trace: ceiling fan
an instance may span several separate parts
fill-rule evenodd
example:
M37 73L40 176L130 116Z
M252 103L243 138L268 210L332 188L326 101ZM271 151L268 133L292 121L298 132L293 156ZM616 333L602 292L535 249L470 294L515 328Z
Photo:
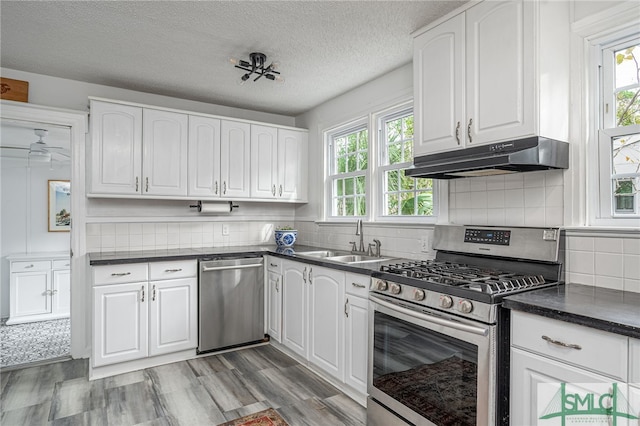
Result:
M69 150L63 147L53 146L47 145L44 139L48 134L48 130L44 129L34 129L34 134L40 138L37 141L30 144L29 147L7 146L0 147L2 148L28 151L28 159L31 160L50 161L52 158L52 153L62 156L66 159L70 159L70 154Z

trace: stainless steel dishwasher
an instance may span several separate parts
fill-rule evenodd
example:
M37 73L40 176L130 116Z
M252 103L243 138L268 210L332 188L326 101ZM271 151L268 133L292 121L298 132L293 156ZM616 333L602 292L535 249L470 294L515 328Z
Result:
M199 334L198 353L222 349L261 341L265 340L264 325L264 286L263 263L262 257L252 258L232 258L202 259L199 263Z

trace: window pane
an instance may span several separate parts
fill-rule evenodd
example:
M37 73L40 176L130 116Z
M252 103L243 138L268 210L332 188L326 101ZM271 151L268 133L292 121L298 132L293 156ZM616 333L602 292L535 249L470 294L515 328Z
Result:
M334 215L340 216L344 215L344 200L340 198L336 200L335 209Z
M395 143L388 146L387 150L388 156L388 164L391 165L399 163L404 162L402 154L402 148L401 144Z
M413 141L412 139L404 142L404 151L403 162L412 162L413 160Z
M344 189L345 191L345 195L353 195L354 193L354 179L352 178L346 178L348 179L344 179L344 183L345 187Z
M616 89L627 86L639 84L638 77L638 68L640 61L640 46L636 45L615 52L614 54L616 63L615 72L615 87Z
M352 198L346 198L345 201L345 215L349 216L353 216L354 214L354 199Z
M367 170L368 166L368 155L367 151L363 151L358 153L358 161L357 170L360 171Z
M365 190L365 185L366 183L365 176L358 176L355 181L356 185L356 194L360 194L364 195L366 191Z
M368 132L365 130L363 130L358 133L358 150L364 151L368 150Z
M636 124L640 124L640 84L639 80L640 68L640 45L634 45L614 52L615 68L614 85L614 89L616 101L616 126L626 126Z
M388 121L386 124L386 135L388 143L393 143L400 139L401 135L402 127L402 122L399 118L398 120Z
M388 191L398 191L399 189L399 171L395 170L390 171L386 172L387 190Z
M612 167L614 175L640 173L640 133L639 133L612 138Z
M356 215L360 216L364 216L366 213L366 200L364 196L358 196L360 197L356 197Z
M342 179L337 179L335 182L335 195L336 193L339 197L340 196L344 195L344 180Z
M387 198L386 205L386 214L389 215L398 215L398 195L396 194L388 194L386 198Z
M414 193L401 193L401 214L406 216L407 215L414 215L415 211L415 197L416 197Z
M339 138L335 140L336 148L336 155L339 156L344 156L346 153L346 142L344 138Z
M432 182L434 182L430 179L422 178L417 178L416 180L415 178L416 184L416 188L419 189L423 189L432 188Z
M627 90L621 91L616 94L616 121L618 126L626 126L636 124L640 124L640 89L635 89L631 90Z
M616 213L633 213L635 210L635 194L637 193L637 189L632 179L618 179L614 181L614 186L615 208Z
M336 158L336 172L339 173L345 173L346 171L346 158L344 157L340 157Z

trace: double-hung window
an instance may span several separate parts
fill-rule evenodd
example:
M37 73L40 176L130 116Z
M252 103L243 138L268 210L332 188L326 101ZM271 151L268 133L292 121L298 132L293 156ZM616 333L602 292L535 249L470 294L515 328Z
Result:
M596 213L598 219L620 219L640 217L640 42L640 38L637 34L601 47L601 121L598 137L599 185L599 201Z

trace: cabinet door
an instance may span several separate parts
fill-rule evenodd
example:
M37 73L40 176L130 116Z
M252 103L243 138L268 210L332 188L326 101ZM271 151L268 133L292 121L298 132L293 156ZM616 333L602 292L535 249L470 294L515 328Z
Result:
M313 266L309 274L309 360L338 379L343 380L344 370L344 329L345 307L344 290L345 276L343 271Z
M278 129L277 162L278 171L277 176L277 180L276 197L284 200L299 200L304 201L307 197L306 184L307 186L307 133L288 129Z
M464 40L465 21L464 14L460 14L417 37L414 41L414 117L415 121L414 156L418 156L463 147L465 139L464 84L465 73Z
M281 342L282 314L282 275L272 272L267 272L267 332L274 341Z
M251 196L255 198L272 198L277 197L278 179L278 129L266 126L252 125L251 128Z
M91 182L90 193L133 195L141 193L142 140L142 108L95 101L91 101L90 113L91 123L91 163L90 170Z
M94 300L93 337L93 363L94 367L142 358L148 356L148 307L149 303L148 286L146 282L98 286L93 289Z
M298 262L288 261L282 261L283 267L283 281L282 338L282 342L285 346L306 359L307 357L307 315L308 310L307 301L309 266Z
M143 172L144 178L142 194L174 196L187 196L187 178L188 116L184 114L150 109L143 109Z
M70 313L70 288L71 278L70 270L54 270L53 274L52 293L53 291L52 304L52 313L61 315Z
M48 270L44 271L20 272L11 274L11 289L10 312L11 320L17 317L51 313L51 295L52 291L51 284L51 272Z
M555 394L560 383L567 383L567 392L576 393L583 395L598 390L598 383L610 384L617 381L615 379L589 372L586 370L533 354L516 348L511 348L511 355L510 416L512 425L530 425L539 424L539 418L555 405L558 412L564 401L555 400L560 397ZM557 385L544 385L548 383Z
M223 120L221 120L221 177L222 183L221 196L226 198L235 197L241 197L246 198L250 196L250 147L251 143L250 134L250 124Z
M188 196L219 197L221 192L220 169L221 160L220 155L220 120L206 117L189 116L188 173Z
M345 339L346 352L345 361L345 383L365 395L367 388L368 343L368 299L347 294L345 301L345 314L346 318L345 329L346 334Z
M534 92L534 58L533 2L517 1L483 2L467 10L466 14L467 90L466 112L469 138L467 142L470 146L530 135L534 133L533 109L535 105Z
M185 278L181 279L150 282L150 297L149 342L149 356L164 354L197 347L197 278Z

